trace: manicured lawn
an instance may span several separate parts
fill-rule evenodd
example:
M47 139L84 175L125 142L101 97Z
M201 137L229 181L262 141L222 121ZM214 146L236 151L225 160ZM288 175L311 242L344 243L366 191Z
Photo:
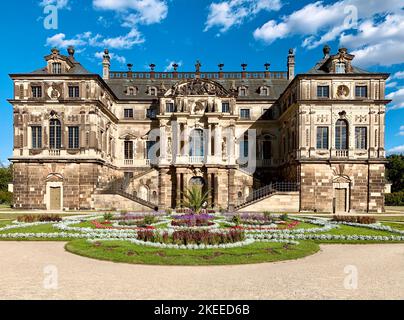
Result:
M6 225L10 225L12 222L12 220L0 220L0 228L6 226Z
M404 223L398 223L388 222L384 222L383 225L386 225L391 227L395 229L402 230L404 230Z
M162 265L218 265L245 264L280 261L301 258L316 253L319 249L319 245L313 242L307 241L303 241L298 245L275 243L256 243L244 247L228 249L190 250L165 249L153 248L135 245L126 241L101 241L93 243L83 240L75 240L68 243L65 247L67 251L83 256L96 259L137 264Z
M344 225L340 225L340 227L326 232L319 233L319 234L323 234L344 235L361 235L380 236L387 236L396 235L389 232L385 231L374 230L363 227L355 227Z

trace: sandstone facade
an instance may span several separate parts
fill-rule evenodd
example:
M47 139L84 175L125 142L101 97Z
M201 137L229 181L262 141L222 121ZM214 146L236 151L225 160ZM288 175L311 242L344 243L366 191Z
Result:
M103 77L89 72L74 58L74 48L69 48L67 57L55 49L46 58L46 67L27 74L13 74L14 96L10 101L14 109L14 153L11 160L14 165L14 204L16 208L59 210L106 209L149 210L181 207L188 188L196 184L209 193L208 206L227 210L349 212L384 212L385 161L384 140L386 99L384 93L387 74L369 73L352 65L353 56L343 49L333 56L325 46L324 56L311 71L295 76L294 52L289 51L287 72L274 72L265 64L266 71L249 72L244 64L242 72L224 72L221 64L218 72L202 72L198 61L195 72L179 72L176 64L173 72L157 72L152 64L150 72L134 72L130 64L127 71L110 71L110 56L106 49L103 61Z

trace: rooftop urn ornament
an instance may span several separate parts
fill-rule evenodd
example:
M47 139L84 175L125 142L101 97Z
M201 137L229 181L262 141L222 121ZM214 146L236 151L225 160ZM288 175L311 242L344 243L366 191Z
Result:
M109 50L107 49L104 50L104 54L103 58L105 59L109 59L110 58L109 54Z
M245 63L242 63L241 66L243 70L244 71L245 71L247 66L249 66Z
M325 45L323 48L324 58L325 58L329 57L331 49L329 45Z
M74 46L69 46L67 49L67 51L70 57L73 57L75 53L75 49Z
M156 65L152 63L152 64L149 65L151 72L154 72Z
M54 55L58 55L60 51L56 48L55 47L51 49L51 53Z
M127 64L128 70L128 71L132 71L133 65L134 64Z
M268 63L265 63L264 66L266 71L269 71L270 65L272 64Z
M195 65L196 71L198 74L200 71L200 69L202 66L199 60L198 59Z
M177 63L173 63L172 66L174 71L178 71L177 70L179 66Z
M224 65L225 64L221 63L217 66L219 67L219 71L222 71L224 66Z

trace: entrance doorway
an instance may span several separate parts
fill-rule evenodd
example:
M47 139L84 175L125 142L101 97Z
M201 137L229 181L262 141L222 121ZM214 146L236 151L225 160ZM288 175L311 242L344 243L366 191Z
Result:
M50 210L61 210L61 187L50 187Z
M336 189L335 190L335 194L336 208L336 212L346 212L347 210L346 199L347 201L347 189L343 188L338 188Z

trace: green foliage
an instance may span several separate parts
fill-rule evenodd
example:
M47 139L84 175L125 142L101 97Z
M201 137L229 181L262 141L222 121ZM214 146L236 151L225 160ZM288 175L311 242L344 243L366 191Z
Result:
M166 209L165 211L166 215L171 215L172 213L172 209Z
M392 183L392 192L395 192L404 191L404 155L392 155L387 158L389 162L386 167L387 169L387 175L388 181Z
M234 215L232 219L232 222L237 226L239 226L241 223L241 219L240 215L236 214L238 215Z
M39 222L58 222L62 221L62 217L56 214L42 214L40 215L25 215L19 216L17 217L17 221L26 223Z
M289 218L287 214L283 214L280 216L280 220L285 221L289 220Z
M389 194L385 194L385 205L390 206L404 206L404 191L400 191L402 192L397 192Z
M376 218L368 216L342 216L334 215L332 219L332 221L343 222L347 222L363 224L371 224L376 223Z
M0 191L8 191L8 184L13 182L12 166L11 165L7 167L4 167L0 166Z
M209 191L204 192L198 187L197 186L193 186L184 193L184 199L182 203L182 206L191 209L194 213L199 214L202 208L203 208L203 204L209 200Z
M104 215L104 219L105 221L109 221L113 219L114 215L111 213L105 213Z
M7 191L0 190L0 204L6 204L11 205L12 203L13 197L12 193L11 193Z
M144 218L144 224L146 225L150 225L154 223L155 223L156 219L154 216L150 215L146 215Z

